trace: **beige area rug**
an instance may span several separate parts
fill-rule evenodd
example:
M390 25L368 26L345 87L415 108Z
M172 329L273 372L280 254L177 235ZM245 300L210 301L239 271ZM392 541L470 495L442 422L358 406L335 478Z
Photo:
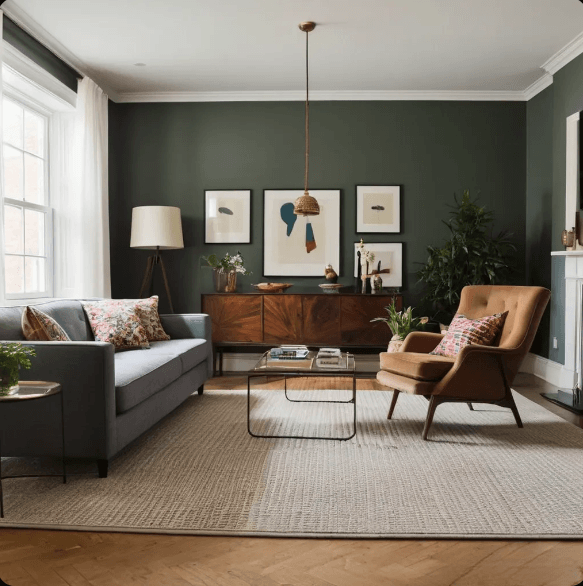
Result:
M98 479L92 467L77 470L66 486L57 478L5 480L5 518L0 526L222 535L409 538L413 537L535 539L583 538L583 431L517 394L515 398L526 427L518 429L509 410L478 404L474 413L464 404L445 404L438 408L428 443L420 439L428 402L421 397L401 396L392 422L386 420L391 393L375 391L358 391L358 435L348 442L312 440L268 440L249 437L246 427L246 393L242 390L216 390L192 398L112 461L108 479ZM301 433L347 434L351 423L350 405L289 404L281 392L261 387L253 395L254 430ZM305 398L332 396L332 391L295 392ZM320 382L306 380L295 383L305 390ZM5 463L14 469L23 463L13 460ZM346 387L347 381L328 379ZM271 382L272 387L281 388L280 382Z

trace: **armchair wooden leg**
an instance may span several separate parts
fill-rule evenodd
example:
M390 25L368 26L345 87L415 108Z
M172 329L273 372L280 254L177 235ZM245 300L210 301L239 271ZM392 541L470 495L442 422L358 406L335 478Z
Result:
M432 423L436 408L442 401L437 397L432 395L430 398L429 403L428 411L422 437L423 440L427 440L428 433Z
M393 394L390 407L388 414L387 419L391 419L397 402L400 391L399 391L395 389L393 392Z
M511 391L508 388L507 394L504 400L501 404L506 407L510 408L513 414L518 427L523 429L523 424L515 402Z
M474 410L473 406L471 402L469 402L467 403L470 410L473 411L474 411Z

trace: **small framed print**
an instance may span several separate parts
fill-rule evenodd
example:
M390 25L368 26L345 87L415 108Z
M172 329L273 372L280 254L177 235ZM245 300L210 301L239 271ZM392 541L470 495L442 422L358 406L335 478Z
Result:
M369 267L369 271L374 270L380 270L380 275L383 282L383 287L402 287L402 255L403 243L386 243L366 242L364 245L367 250L374 253L375 257L373 262L373 266ZM359 243L354 243L354 277L358 277L358 266L359 258L357 255L360 245Z
M358 185L356 188L356 233L396 233L400 232L400 186L370 186Z
M218 243L251 243L251 190L206 190L205 195L205 244Z

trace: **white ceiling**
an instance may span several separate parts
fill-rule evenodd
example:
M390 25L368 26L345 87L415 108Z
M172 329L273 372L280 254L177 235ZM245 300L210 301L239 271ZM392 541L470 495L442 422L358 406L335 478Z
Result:
M244 92L301 90L304 83L304 34L296 27L302 20L314 20L318 26L310 36L311 89L325 91L523 91L542 76L541 65L583 31L583 4L578 0L155 0L153 0L8 0L3 7L30 18L39 31L45 32L76 57L94 79L117 94L144 92Z

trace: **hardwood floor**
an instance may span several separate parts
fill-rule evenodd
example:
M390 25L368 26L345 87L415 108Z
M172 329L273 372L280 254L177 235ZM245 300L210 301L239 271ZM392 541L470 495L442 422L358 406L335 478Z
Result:
M576 586L583 582L583 542L530 541L376 540L324 540L183 536L2 529L0 533L0 579L10 586L190 586L282 586L286 585L313 586ZM544 381L520 374L514 389L573 423L583 427L583 419L540 398L539 393L547 390ZM242 379L226 378L212 380L205 389L226 388L242 383ZM363 387L374 388L374 381L363 381Z

